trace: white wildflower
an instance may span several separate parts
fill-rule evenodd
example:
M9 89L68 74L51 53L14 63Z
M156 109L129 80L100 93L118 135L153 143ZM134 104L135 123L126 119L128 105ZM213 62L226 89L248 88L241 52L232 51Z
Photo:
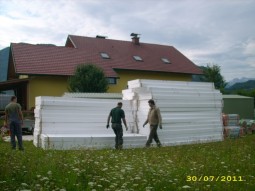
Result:
M189 187L191 186L186 185L181 188L187 189L192 187Z
M78 168L74 168L73 171L78 172L79 172L79 169Z
M29 185L25 183L20 183L22 184L20 185L25 187Z
M114 188L115 186L114 185L110 185L110 188Z
M146 191L149 191L153 189L153 187L146 187Z
M89 182L88 184L89 186L93 186L95 184L93 182Z
M45 181L50 180L46 177L44 177L40 180L43 181Z
M126 170L132 170L134 168L130 167L126 167Z

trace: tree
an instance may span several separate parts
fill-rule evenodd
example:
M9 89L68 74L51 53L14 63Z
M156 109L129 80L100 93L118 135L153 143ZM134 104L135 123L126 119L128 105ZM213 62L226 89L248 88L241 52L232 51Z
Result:
M223 90L227 83L226 82L220 72L220 66L216 65L212 65L212 66L207 65L207 67L200 67L203 71L203 76L200 77L200 80L206 82L213 82L216 89L218 89Z
M84 64L77 66L74 76L72 76L68 79L69 89L70 92L92 92L96 93L106 92L108 88L108 82L102 69L92 64Z

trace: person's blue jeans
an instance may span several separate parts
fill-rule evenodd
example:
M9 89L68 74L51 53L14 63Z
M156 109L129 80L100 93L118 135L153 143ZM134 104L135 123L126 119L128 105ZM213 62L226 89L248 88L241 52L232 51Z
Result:
M11 141L11 145L12 149L16 149L16 143L15 136L17 137L19 149L22 150L23 150L22 135L22 130L21 123L16 121L11 121L10 124Z

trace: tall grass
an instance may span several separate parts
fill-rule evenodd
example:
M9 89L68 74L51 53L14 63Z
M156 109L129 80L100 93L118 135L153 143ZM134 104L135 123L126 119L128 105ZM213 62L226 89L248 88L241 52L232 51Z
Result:
M249 135L238 139L231 139L219 142L157 148L129 149L119 151L107 149L108 150L88 150L66 151L43 150L33 146L32 142L24 141L25 151L12 151L9 144L0 140L0 191L10 190L13 191L17 190L50 191L55 190L86 191L90 190L97 191L127 190L134 191L141 190L145 191L178 190L193 190L200 191L223 190L240 191L255 190L255 135Z

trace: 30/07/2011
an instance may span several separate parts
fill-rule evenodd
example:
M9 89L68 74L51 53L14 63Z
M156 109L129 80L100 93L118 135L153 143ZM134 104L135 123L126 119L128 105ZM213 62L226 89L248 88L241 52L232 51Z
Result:
M200 181L205 181L203 182L212 181L231 182L240 182L245 181L242 176L187 176L186 179L186 181L194 181L192 182Z

